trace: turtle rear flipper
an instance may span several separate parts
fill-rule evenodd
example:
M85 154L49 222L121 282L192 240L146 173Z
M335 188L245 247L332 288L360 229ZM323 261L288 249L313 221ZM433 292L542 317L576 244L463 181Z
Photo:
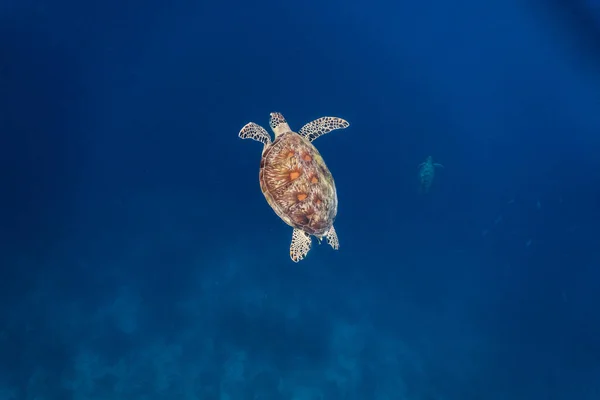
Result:
M307 254L310 250L312 241L310 235L298 228L294 228L290 248L290 256L293 262L298 262L305 258Z
M266 130L260 126L252 122L250 122L243 127L240 131L238 135L241 139L247 139L249 138L263 143L265 147L271 144L271 140L270 136Z
M335 250L339 250L339 240L336 232L333 226L333 224L326 234L328 244Z
M343 129L348 128L349 124L346 120L336 117L321 117L304 125L297 133L302 136L311 142L317 138L333 130L339 129Z

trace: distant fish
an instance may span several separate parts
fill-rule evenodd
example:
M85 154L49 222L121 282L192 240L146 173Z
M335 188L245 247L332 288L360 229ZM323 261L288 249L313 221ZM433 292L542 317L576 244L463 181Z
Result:
M529 247L532 243L532 239L529 239L526 243L526 247Z
M541 209L541 204L539 200L537 202L537 208L538 210Z

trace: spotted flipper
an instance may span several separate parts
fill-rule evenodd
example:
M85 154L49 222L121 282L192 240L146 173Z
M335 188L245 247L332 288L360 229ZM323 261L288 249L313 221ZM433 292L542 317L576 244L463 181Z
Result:
M326 234L327 239L328 243L334 250L338 250L339 248L339 240L336 232L333 226L332 226Z
M252 122L250 122L243 127L239 132L238 136L243 139L247 139L249 138L263 143L265 147L271 144L271 138L267 131L262 127Z
M311 142L317 138L333 130L340 129L344 129L348 127L349 123L345 120L340 118L334 117L322 117L304 125L298 132L299 134L307 139Z
M309 234L297 228L294 228L292 238L290 249L290 256L293 262L298 262L304 259L309 251L312 243L311 238Z

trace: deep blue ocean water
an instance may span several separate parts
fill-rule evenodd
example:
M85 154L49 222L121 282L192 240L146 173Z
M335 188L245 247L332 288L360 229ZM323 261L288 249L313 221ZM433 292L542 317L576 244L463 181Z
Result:
M385 1L267 2L4 0L0 10L0 400L239 400L600 400L600 6L596 0L541 2L506 0L450 2ZM258 178L261 144L236 136L250 120L268 128L269 112L282 112L293 129L324 115L348 119L350 128L326 134L314 141L336 180L340 209L335 224L341 245L338 252L315 242L306 259L296 264L288 257L292 230L275 215L261 194ZM419 165L429 156L441 164L428 194L419 190Z

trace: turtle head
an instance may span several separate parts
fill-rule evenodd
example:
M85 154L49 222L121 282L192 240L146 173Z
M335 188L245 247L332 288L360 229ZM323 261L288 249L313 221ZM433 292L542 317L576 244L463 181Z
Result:
M277 137L283 134L291 131L289 126L282 114L277 112L272 112L274 113L270 113L270 126L274 133L276 138Z

